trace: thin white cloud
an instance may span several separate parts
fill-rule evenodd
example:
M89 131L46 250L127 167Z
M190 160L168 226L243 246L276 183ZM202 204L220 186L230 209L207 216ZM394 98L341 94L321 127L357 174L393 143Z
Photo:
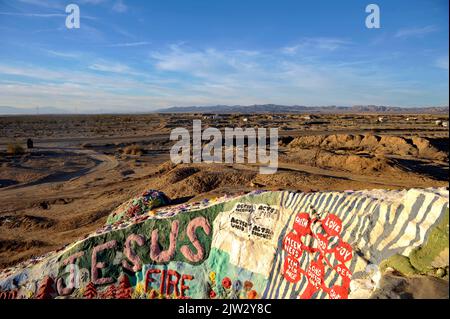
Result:
M122 0L117 0L112 7L113 11L121 13L126 12L128 8L124 3Z
M444 70L449 71L449 56L447 55L448 56L443 56L436 59L435 62L435 66L439 68Z
M110 62L102 61L103 62L94 63L89 66L89 69L97 71L105 72L118 73L131 73L131 69L126 65L121 63L114 62Z
M115 69L110 66L98 64L96 67L110 70L121 71L123 72L112 72L104 74L100 72L89 72L78 70L70 70L64 69L52 70L47 68L37 67L32 65L14 66L4 65L0 64L0 74L14 75L22 78L22 82L27 82L30 80L41 83L70 82L79 84L84 86L91 87L100 86L117 89L116 83L120 83L123 84L125 82L133 86L139 83L126 77L124 71L131 68L125 66L115 67ZM116 75L120 75L122 77L117 77Z
M51 18L58 17L58 18L62 17L66 18L68 14L60 13L39 13L19 12L0 12L0 15L11 16L30 17L47 18ZM95 17L88 15L82 15L81 19L96 20L96 17Z
M429 26L407 28L401 29L396 32L395 37L400 38L401 38L422 37L428 34L438 31L437 27L433 25L427 25Z
M0 15L14 16L33 17L40 17L44 18L55 17L64 17L68 16L66 14L58 13L25 13L7 12L0 12Z
M58 57L75 59L80 58L81 54L80 53L70 52L64 52L52 50L43 50L49 55Z
M110 45L108 46L111 47L129 47L142 46L151 44L151 42L143 41L139 41L141 42L134 42L118 43Z
M311 50L334 51L352 43L348 40L336 38L318 38L307 38L303 39L298 43L294 45L288 46L281 48L281 52L288 55L293 55L298 53L302 51L310 52Z

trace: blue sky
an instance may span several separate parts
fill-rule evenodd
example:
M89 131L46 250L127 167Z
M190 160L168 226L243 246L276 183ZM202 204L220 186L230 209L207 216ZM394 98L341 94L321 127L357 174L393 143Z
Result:
M166 0L162 1L88 0L69 1L55 0L0 0L0 105L26 108L57 107L73 112L122 111L136 112L172 106L229 104L243 105L265 103L309 105L346 105L369 104L405 106L426 106L449 105L448 34L448 0L373 1L349 0L342 1L258 0ZM381 11L381 29L367 29L365 7L370 3L378 4ZM67 29L65 7L71 3L79 5L81 13L81 29Z

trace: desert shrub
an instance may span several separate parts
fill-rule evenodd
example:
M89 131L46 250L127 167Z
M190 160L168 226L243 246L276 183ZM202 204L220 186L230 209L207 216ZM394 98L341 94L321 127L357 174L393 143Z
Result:
M7 153L11 155L17 155L24 154L25 151L23 147L20 145L16 143L11 143L7 145Z
M127 146L123 149L123 153L125 154L132 155L136 155L140 156L144 153L144 149L140 146L135 144Z

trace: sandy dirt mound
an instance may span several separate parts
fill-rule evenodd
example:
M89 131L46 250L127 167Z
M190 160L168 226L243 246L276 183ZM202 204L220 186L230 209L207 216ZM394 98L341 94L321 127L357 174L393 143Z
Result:
M448 156L449 155L435 147L431 144L430 140L423 138L417 137L413 137L412 141L417 148L418 150L418 155L423 158L434 159L441 161L446 161L444 160L448 159Z
M345 171L361 175L377 175L390 174L415 176L420 179L420 175L426 175L432 178L442 179L443 167L443 162L448 161L448 153L433 145L433 140L420 137L414 137L410 139L402 137L383 135L379 136L370 134L361 135L343 134L335 134L333 135L301 136L294 139L288 144L286 153L281 155L281 160L290 163L294 163L334 170ZM430 168L430 163L436 166Z
M360 174L371 174L391 171L392 172L396 171L392 162L388 159L380 157L373 157L350 154L338 154L330 151L326 151L318 149L298 149L281 159L291 163L297 163L320 167L347 171Z
M418 156L418 151L413 145L409 143L409 141L402 137L392 136L382 136L377 144L373 145L373 143L368 144L367 147L369 150L371 147L374 153L391 155L406 156Z
M169 172L166 177L168 182L171 183L175 183L181 181L186 178L198 172L200 170L199 169L192 167L178 167Z
M27 250L33 247L40 247L48 245L45 242L37 240L26 241L14 240L0 240L0 253L8 252L12 250L15 251L19 252Z
M364 172L362 173L371 172L384 172L394 170L390 164L388 160L380 158L371 158L354 155L339 155L326 152L327 153L321 153L316 162L317 166L323 167L340 168L353 172Z
M199 167L184 165L180 165L160 177L160 181L163 187L164 192L170 197L189 196L196 196L203 193L207 193L211 191L222 187L233 188L238 188L249 185L250 181L256 176L257 172L247 171L240 171L220 165L220 169L213 165L200 165Z
M175 166L169 163L165 163L160 166L158 173L147 185L152 188L161 190L171 198L177 200L197 197L203 194L207 194L216 196L226 194L235 194L250 191L256 189L278 190L285 189L298 190L307 192L320 189L333 190L345 190L351 188L358 188L363 189L369 187L376 187L376 184L369 184L365 182L351 181L351 187L348 180L340 178L323 175L318 175L286 168L279 168L277 174L259 174L257 167L244 169L241 167L233 167L223 164L180 164ZM347 159L348 164L335 162L335 167L346 166L350 166L351 159ZM367 169L368 164L360 163L353 163L360 169ZM380 158L381 164L371 163L373 169L381 169L383 163ZM342 160L345 161L345 156L342 156ZM327 161L323 158L323 164Z
M8 216L0 216L0 227L4 227L9 229L18 228L23 228L28 230L33 229L46 229L51 227L54 225L54 221L50 219L45 217L33 216L29 215L15 216L10 215Z
M285 189L307 192L317 191L318 189L333 190L344 190L354 187L358 187L365 188L364 184L353 180L353 184L351 187L346 180L327 176L315 175L302 172L280 169L278 173L273 175L263 175L259 174L250 182L250 186L260 187L266 189L280 190Z
M1 180L5 180L14 181L10 184L24 183L44 178L49 174L43 171L38 171L31 169L16 167L12 171L11 166L5 165L0 168L0 173L2 177ZM5 182L5 186L8 186Z
M403 156L416 156L422 158L440 160L444 160L449 156L433 146L427 138L415 137L411 139L395 136L385 136L387 135L378 136L369 134L363 135L339 134L334 135L304 136L293 139L287 146L291 149L304 149L319 148L331 151L344 150L350 152L368 152L376 154Z

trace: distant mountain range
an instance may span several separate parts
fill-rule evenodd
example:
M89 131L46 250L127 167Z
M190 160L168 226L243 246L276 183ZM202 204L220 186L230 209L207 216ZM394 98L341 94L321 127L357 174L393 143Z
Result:
M307 113L311 114L318 113L336 113L340 114L351 113L391 113L414 114L449 114L449 106L435 107L421 107L411 108L388 106L366 105L344 106L305 106L295 105L291 106L285 105L265 104L253 105L244 106L240 105L190 106L180 107L178 106L145 112L141 111L130 112L126 114L147 113L220 113L239 113L243 114L256 113ZM0 106L0 115L25 115L48 114L74 114L61 108L51 107L27 108L21 108L6 106ZM84 114L97 114L102 113L119 114L124 112L95 111Z
M49 107L29 108L22 108L6 106L0 106L0 115L26 115L47 114L68 114L65 110L53 107Z
M138 114L151 113L151 111L146 111L142 108L137 108L126 113L114 110L109 110L105 108L101 108L97 109L87 112L74 111L74 109L70 110L55 107L23 108L7 106L0 106L0 115L51 115L68 114L66 115L75 114L134 114Z
M411 108L388 106L366 105L344 106L304 106L296 105L292 106L271 104L265 104L261 105L254 105L244 106L238 105L230 106L226 105L206 106L171 107L169 108L156 110L157 113L386 113L435 114L446 114L450 111L448 106L438 107L423 107Z

